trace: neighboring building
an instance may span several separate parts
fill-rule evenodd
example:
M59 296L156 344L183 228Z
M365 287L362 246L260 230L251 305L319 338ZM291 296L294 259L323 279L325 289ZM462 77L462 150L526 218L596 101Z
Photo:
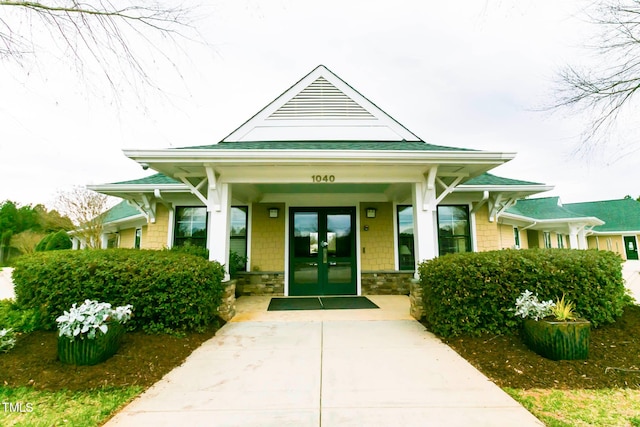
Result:
M587 238L589 248L614 251L621 255L626 260L639 260L638 244L640 237L640 202L630 198L625 199L566 204L566 208L579 214L594 216L604 221L604 224L592 228Z
M125 155L157 173L147 178L88 187L96 191L127 200L110 211L105 228L105 245L157 249L190 243L208 248L211 259L228 265L231 250L247 258L246 272L239 276L240 293L268 293L290 295L348 295L378 293L407 293L417 262L448 253L526 247L530 230L545 230L521 208L529 201L515 201L553 188L543 184L497 177L487 172L514 158L515 154L437 146L423 141L326 68L320 65L216 145L154 150L126 150ZM550 232L565 233L567 247L586 246L585 237L589 228L603 223L592 216L563 217L566 228L550 228Z

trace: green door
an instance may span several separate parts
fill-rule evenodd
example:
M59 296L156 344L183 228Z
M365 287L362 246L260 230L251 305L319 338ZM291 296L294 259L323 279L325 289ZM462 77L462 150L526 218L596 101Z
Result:
M624 245L625 247L627 260L638 260L639 258L638 250L637 241L635 236L624 236Z
M289 295L293 296L316 295L354 295L358 292L356 287L355 234L355 208L291 208L289 226L290 245L289 272Z

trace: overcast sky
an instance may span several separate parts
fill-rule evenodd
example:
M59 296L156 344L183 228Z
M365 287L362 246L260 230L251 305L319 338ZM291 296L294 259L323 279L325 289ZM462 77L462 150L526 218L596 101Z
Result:
M581 47L596 30L584 22L579 12L585 1L522 0L518 2L470 0L451 2L428 2L420 0L360 1L227 0L207 2L199 9L198 29L209 45L182 42L175 59L180 75L160 59L151 68L151 74L165 91L162 95L143 89L137 91L123 84L116 100L113 91L88 67L80 77L73 65L44 54L19 66L7 60L0 62L0 201L10 199L22 204L52 203L57 191L76 185L101 184L150 175L122 154L122 149L190 146L216 143L318 65L323 64L428 143L483 150L518 152L516 159L492 172L498 175L555 185L555 189L545 195L559 195L565 203L640 196L640 153L631 123L625 127L614 145L586 159L572 154L587 123L583 117L540 112L540 108L553 102L554 74L564 65L586 58ZM165 52L178 50L168 43Z

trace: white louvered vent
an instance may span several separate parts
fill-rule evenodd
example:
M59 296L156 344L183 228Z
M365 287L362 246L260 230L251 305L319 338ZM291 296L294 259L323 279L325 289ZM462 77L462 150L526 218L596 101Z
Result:
M375 117L361 106L350 98L324 78L320 77L269 116L267 120L323 119L375 119Z

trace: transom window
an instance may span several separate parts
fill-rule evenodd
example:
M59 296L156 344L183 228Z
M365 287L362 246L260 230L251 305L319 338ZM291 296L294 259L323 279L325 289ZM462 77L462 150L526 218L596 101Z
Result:
M451 253L455 253L468 252L472 251L469 212L469 207L466 205L445 205L437 207L438 221L438 233L439 255L443 255Z

